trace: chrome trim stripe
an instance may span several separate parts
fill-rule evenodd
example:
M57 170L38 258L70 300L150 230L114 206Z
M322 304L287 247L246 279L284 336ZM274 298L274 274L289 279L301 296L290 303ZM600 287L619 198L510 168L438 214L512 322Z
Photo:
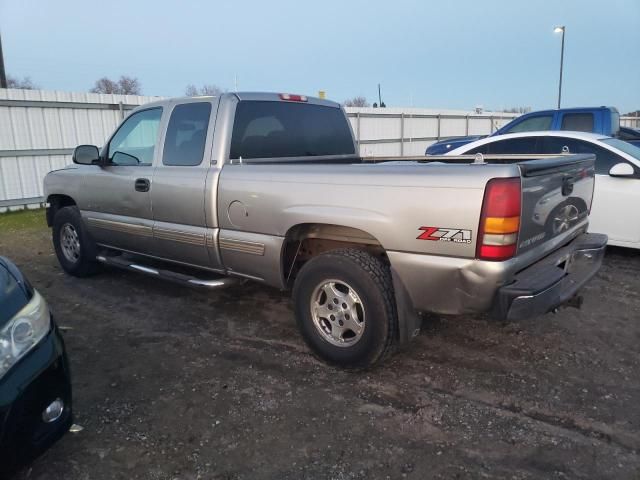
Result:
M177 230L154 227L153 232L154 237L163 240L190 244L200 246L205 246L205 237L204 233L196 233Z
M159 271L156 270L145 266L134 264L129 264L128 267L146 273L155 275L159 275Z
M86 219L90 226L124 233L137 235L145 237L152 237L153 234L152 227L141 225L137 225L128 223L90 217Z
M212 231L208 230L205 235L205 242L207 247L211 247L212 248L216 246L214 234Z
M265 246L263 243L253 242L235 239L225 238L219 238L219 245L220 249L230 250L249 254L263 256L265 252Z

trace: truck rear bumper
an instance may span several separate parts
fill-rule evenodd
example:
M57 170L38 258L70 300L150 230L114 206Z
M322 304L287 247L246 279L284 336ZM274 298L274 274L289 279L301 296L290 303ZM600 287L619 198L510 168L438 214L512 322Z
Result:
M453 315L488 312L498 317L512 319L529 317L549 311L570 298L596 273L601 264L607 239L606 235L578 233L571 241L563 246L550 243L553 250L542 258L532 258L537 252L532 251L503 262L494 262L468 258L459 258L391 251L387 252L394 273L406 290L413 310Z
M569 244L515 275L513 282L500 288L497 292L492 310L492 316L502 319L519 320L544 314L570 300L598 271L603 260L608 236L600 234L582 234Z

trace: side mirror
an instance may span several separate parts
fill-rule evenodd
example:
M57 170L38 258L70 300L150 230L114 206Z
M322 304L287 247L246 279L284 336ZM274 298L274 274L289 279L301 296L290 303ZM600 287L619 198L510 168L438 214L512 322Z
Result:
M72 158L74 163L78 164L87 165L97 164L99 161L99 151L97 147L93 145L80 145L75 148L73 154Z
M608 174L612 177L630 177L635 175L635 171L632 165L628 163L624 162L620 162L611 167Z

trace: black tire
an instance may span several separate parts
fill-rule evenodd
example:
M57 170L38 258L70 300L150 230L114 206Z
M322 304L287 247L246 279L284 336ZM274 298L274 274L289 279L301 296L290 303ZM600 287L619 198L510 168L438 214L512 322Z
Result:
M397 323L397 312L390 270L384 262L364 251L355 249L341 249L327 252L313 258L304 264L297 276L293 291L297 324L305 341L318 356L329 363L346 368L368 368L379 362L391 352L396 339ZM342 282L354 292L362 305L359 311L355 301L354 311L360 312L364 325L359 338L357 333L345 341L354 343L338 346L332 343L346 340L333 338L335 319L331 322L313 313L317 300L324 305L326 300L326 309L332 299L327 298L321 285L330 285L329 280L336 280L337 287L344 287ZM343 312L335 312L342 315L346 323L349 316ZM338 302L333 308L340 309L344 304ZM348 331L344 335L351 334L356 331Z
M63 207L55 213L53 224L52 233L52 238L57 258L64 271L71 275L78 277L83 277L91 275L95 273L99 270L99 265L96 259L97 250L94 242L90 236L82 220L79 209L75 206ZM75 231L79 245L79 254L75 259L66 254L61 233L68 226Z

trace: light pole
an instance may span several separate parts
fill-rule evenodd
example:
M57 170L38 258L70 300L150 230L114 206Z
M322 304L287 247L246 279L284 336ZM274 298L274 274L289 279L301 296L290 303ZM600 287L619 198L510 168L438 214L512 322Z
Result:
M7 82L3 56L2 49L1 36L0 39L0 88L7 88Z
M563 67L564 51L565 35L565 26L558 26L554 28L554 33L562 33L561 49L560 70L559 83L557 108L560 109L561 105L561 95L562 87Z

